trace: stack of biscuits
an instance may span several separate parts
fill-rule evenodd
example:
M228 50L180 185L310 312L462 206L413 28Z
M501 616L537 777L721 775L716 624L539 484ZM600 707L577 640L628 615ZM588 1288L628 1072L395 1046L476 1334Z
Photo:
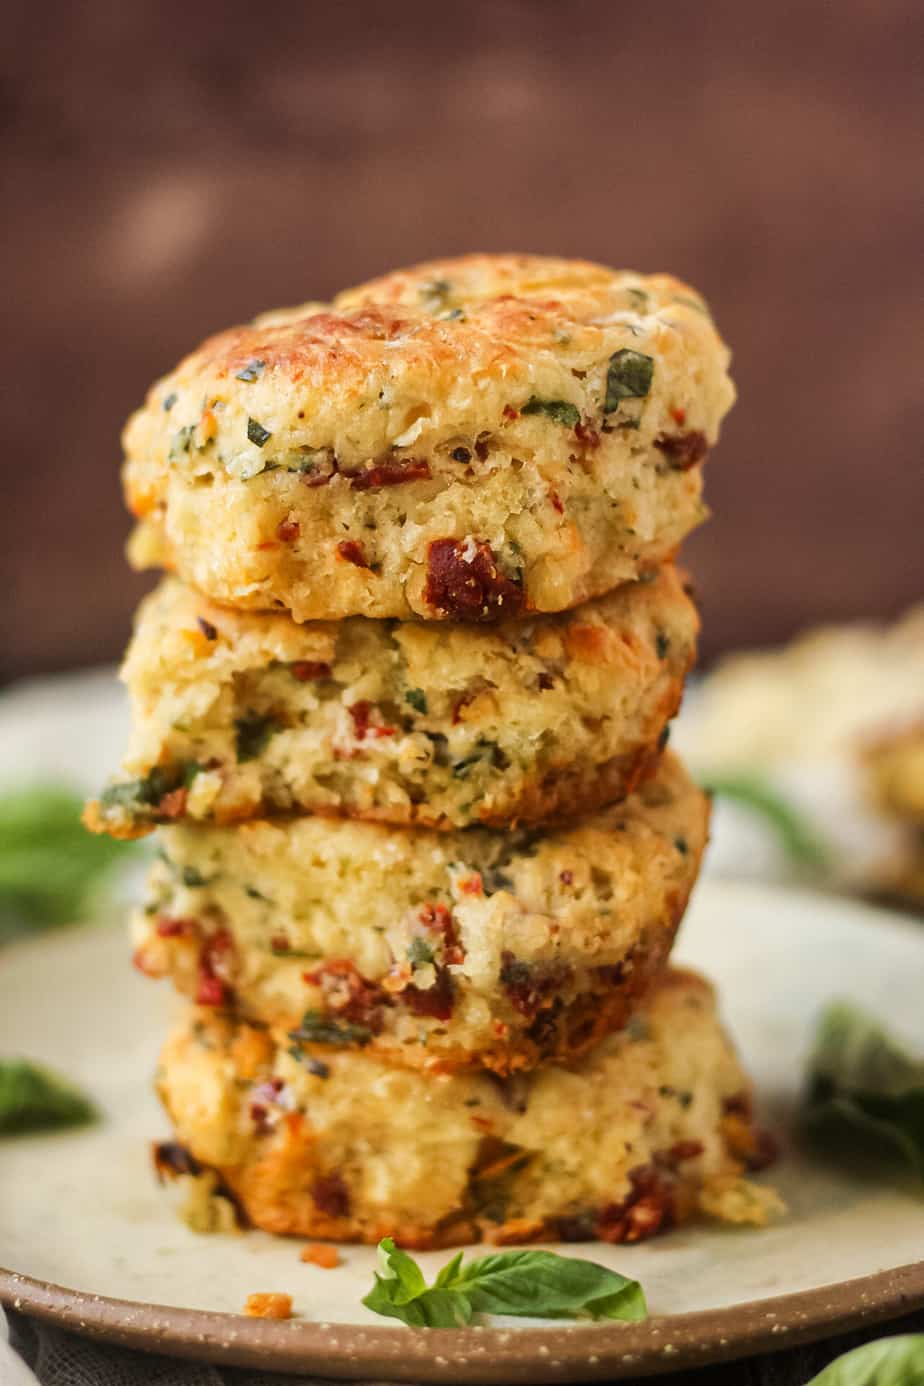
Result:
M138 520L130 558L170 573L142 604L124 667L135 723L124 767L86 813L90 827L123 837L160 832L145 901L134 921L135 964L147 975L170 978L189 1005L163 1051L157 1086L176 1133L162 1163L211 1181L250 1223L277 1233L430 1247L476 1240L640 1240L699 1210L731 1221L764 1221L773 1198L742 1177L760 1155L748 1082L719 1023L710 986L667 962L707 841L708 803L665 743L695 651L698 613L672 556L703 515L700 468L733 399L726 349L700 296L679 282L546 257L479 255L423 265L214 336L156 385L125 431L127 501Z

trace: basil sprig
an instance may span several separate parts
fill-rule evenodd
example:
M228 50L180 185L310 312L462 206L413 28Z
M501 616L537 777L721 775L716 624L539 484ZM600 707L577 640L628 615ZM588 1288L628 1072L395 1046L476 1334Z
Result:
M0 940L27 927L40 927L72 922L86 913L93 889L117 861L125 858L126 845L107 837L90 835L81 825L82 800L65 788L40 785L12 790L0 796Z
M374 1312L419 1327L456 1327L468 1324L476 1313L545 1318L584 1318L638 1321L648 1316L645 1300L640 1284L596 1263L539 1250L519 1250L486 1255L463 1264L463 1253L456 1254L440 1272L429 1287L417 1262L387 1238L379 1243L374 1287L362 1302Z
M776 792L766 779L753 772L721 775L707 775L701 783L707 792L735 803L763 819L775 834L781 846L791 860L805 867L820 869L831 863L829 849L802 814Z
M847 1002L834 1002L825 1010L819 1022L809 1066L803 1116L808 1134L840 1151L846 1144L900 1155L924 1181L924 1062L907 1054L873 1017Z
M91 1100L64 1079L51 1071L23 1059L0 1059L0 1134L18 1134L85 1124L97 1118L97 1112Z
M887 1338L865 1344L839 1357L809 1382L806 1386L924 1386L924 1333Z

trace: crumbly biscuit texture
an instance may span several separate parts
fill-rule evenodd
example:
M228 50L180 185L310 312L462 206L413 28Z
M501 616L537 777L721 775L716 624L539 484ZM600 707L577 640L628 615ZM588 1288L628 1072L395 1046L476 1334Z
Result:
M251 1222L274 1233L372 1243L387 1235L408 1246L425 1247L479 1240L518 1242L540 1239L638 1241L700 1210L728 1221L762 1223L781 1206L772 1191L742 1179L746 1165L757 1166L767 1150L753 1127L749 1084L719 1024L710 988L693 974L672 972L630 1030L610 1038L573 1068L551 1066L503 1083L484 1075L427 1076L381 1065L366 1053L335 1054L317 1046L294 1046L270 1033L195 1010L166 1044L159 1073L159 1092L174 1125L180 1167L194 1173L206 1166L216 1172Z
M217 600L248 608L285 607L300 621L354 615L492 621L525 612L564 610L639 574L668 557L702 516L700 466L735 395L728 376L728 353L700 296L668 275L644 276L580 262L525 256L477 256L420 266L344 293L326 309L311 303L214 336L156 385L125 431L127 499L140 524L130 550L137 566L167 565Z
M665 725L679 705L685 675L694 657L698 618L680 575L669 565L646 581L630 584L568 613L483 627L364 620L296 625L285 614L242 613L218 607L175 579L166 579L142 605L123 671L132 701L133 732L122 772L87 812L89 826L119 836L138 836L160 822L186 820L223 824L267 814L314 812L444 828L541 822L624 797L654 760Z
M622 804L561 829L438 833L308 817L246 823L233 830L174 826L162 831L162 852L151 868L147 902L135 921L136 964L149 975L167 975L192 998L288 1030L296 1039L320 1036L330 1047L361 1049L394 1063L436 1072L482 1066L504 1073L583 1052L627 1019L663 966L697 873L707 831L708 801L669 755L658 773Z

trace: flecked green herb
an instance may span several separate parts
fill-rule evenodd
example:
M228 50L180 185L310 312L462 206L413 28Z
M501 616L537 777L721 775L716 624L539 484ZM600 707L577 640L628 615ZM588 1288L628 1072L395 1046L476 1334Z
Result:
M655 363L652 357L625 347L610 356L607 374L605 399L603 407L605 414L616 410L624 399L647 397L650 392Z

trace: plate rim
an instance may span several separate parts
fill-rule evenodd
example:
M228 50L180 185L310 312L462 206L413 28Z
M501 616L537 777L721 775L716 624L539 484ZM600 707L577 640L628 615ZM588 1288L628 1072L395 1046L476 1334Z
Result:
M297 1318L286 1321L259 1320L222 1311L184 1309L76 1290L0 1266L0 1305L86 1337L154 1354L273 1371L315 1371L330 1379L367 1380L377 1375L393 1381L470 1383L569 1382L649 1377L773 1351L887 1321L924 1307L924 1259L831 1284L712 1309L653 1317L641 1324L569 1324L565 1326L410 1330L398 1325L328 1323ZM787 883L710 878L708 890L729 895L798 897L801 903L833 903L830 893ZM912 917L870 901L834 896L845 915L873 917L900 933L918 927ZM52 947L59 933L12 940L5 953ZM80 929L81 935L107 927L108 922Z
M895 1318L924 1307L924 1260L828 1285L717 1309L653 1317L642 1323L523 1328L408 1329L404 1327L254 1319L241 1314L153 1305L78 1291L0 1268L0 1305L101 1341L161 1355L276 1371L317 1371L332 1379L365 1380L384 1373L387 1380L407 1382L536 1383L571 1382L651 1376L782 1349Z

